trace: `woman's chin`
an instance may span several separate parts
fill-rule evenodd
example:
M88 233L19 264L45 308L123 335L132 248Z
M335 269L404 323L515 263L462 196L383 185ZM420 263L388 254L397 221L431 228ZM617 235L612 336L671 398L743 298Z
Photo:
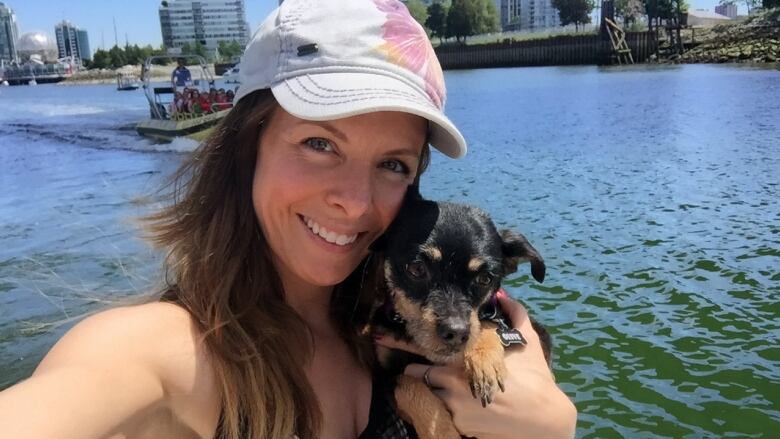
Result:
M326 267L320 267L316 272L310 273L307 276L309 283L319 287L332 287L344 281L354 269L354 266L350 269L342 268L322 269Z

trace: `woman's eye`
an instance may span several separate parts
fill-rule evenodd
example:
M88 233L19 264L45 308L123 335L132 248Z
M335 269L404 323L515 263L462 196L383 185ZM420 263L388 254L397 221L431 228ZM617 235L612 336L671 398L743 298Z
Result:
M489 285L492 281L492 276L486 273L482 273L477 276L476 281L479 284L485 286L485 285Z
M409 173L409 167L401 161L397 160L389 160L382 162L381 167L395 173L403 174L408 175Z
M328 140L321 138L310 138L306 139L304 143L312 149L316 151L332 151L333 147Z
M406 272L408 273L410 277L417 279L421 279L425 277L427 272L424 263L420 261L417 261L407 264L406 268Z

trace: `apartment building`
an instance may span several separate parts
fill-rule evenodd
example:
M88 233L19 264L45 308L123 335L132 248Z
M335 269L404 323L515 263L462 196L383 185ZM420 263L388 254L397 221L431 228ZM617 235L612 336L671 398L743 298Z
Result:
M159 14L163 43L166 47L173 48L181 47L186 44L193 45L200 43L210 52L215 52L221 41L229 42L236 41L242 44L246 43L250 35L249 26L246 20L245 5L243 0L170 0L162 2L159 8Z
M87 31L79 28L68 21L63 21L55 26L55 35L59 58L73 57L78 60L92 60Z

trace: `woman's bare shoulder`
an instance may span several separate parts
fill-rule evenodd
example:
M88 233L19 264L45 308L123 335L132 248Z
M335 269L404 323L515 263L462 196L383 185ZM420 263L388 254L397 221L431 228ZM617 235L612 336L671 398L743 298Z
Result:
M59 438L123 437L213 437L219 417L220 400L210 361L192 318L186 310L171 304L155 303L114 309L101 312L84 319L68 331L47 354L31 377L0 393L0 437Z
M156 302L140 305L114 308L91 315L77 324L62 337L47 355L36 370L35 374L44 372L49 368L65 363L86 361L90 362L116 359L121 358L125 361L141 362L148 367L170 366L171 359L175 359L173 366L187 367L188 360L196 360L198 354L197 331L194 326L190 315L185 309L173 304Z
M219 391L216 385L210 359L190 312L175 304L157 302L140 305L115 308L94 314L75 325L50 351L36 370L33 377L57 369L82 366L92 369L112 370L119 382L123 373L130 370L140 370L156 384L149 387L150 391L159 385L160 400L156 412L167 412L179 423L197 432L213 431L218 420L220 405ZM126 423L127 430L144 429L151 426L144 425L144 421Z

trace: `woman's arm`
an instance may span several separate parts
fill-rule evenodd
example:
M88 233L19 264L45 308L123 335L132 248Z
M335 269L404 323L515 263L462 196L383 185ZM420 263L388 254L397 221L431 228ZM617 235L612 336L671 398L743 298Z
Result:
M545 360L538 336L532 327L525 308L517 302L500 293L499 301L502 308L529 343L523 348L512 348L508 350L505 358L508 374L505 378L505 392L496 392L490 405L483 409L480 401L473 397L465 376L462 366L435 366L429 374L429 380L435 393L439 395L453 415L453 421L461 434L481 439L532 438L572 438L575 434L577 411L570 399L557 386ZM387 347L415 351L410 346L386 336L376 342ZM427 369L428 365L412 364L406 368L406 374L421 378Z
M132 431L156 414L177 412L172 403L171 390L177 383L165 380L175 368L180 374L176 380L186 380L188 364L194 369L195 361L188 353L187 343L182 343L181 331L173 328L183 324L174 322L172 304L150 304L137 307L119 308L94 315L77 324L60 339L43 360L30 378L0 392L0 438L93 438L106 437L119 432Z

